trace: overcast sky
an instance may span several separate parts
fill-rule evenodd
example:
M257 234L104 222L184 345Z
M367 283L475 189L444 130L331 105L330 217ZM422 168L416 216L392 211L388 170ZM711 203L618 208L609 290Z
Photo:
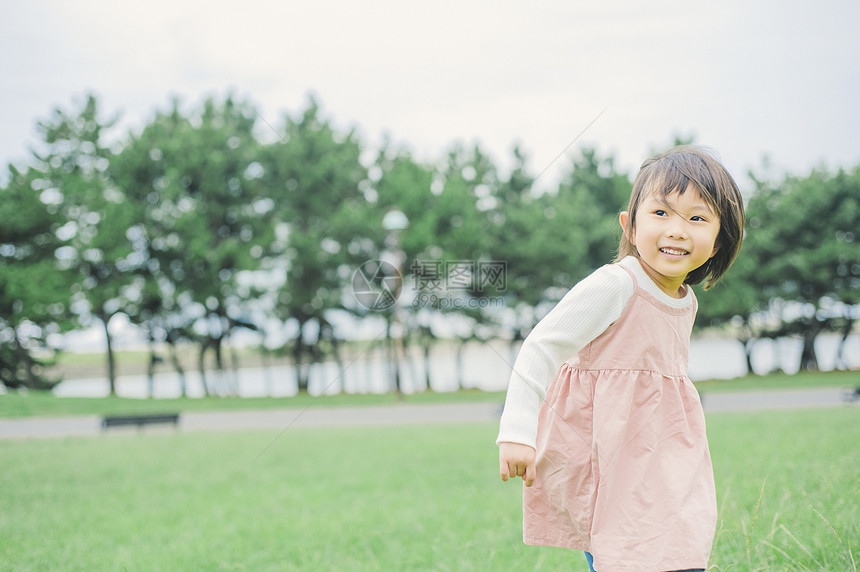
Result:
M481 142L504 168L515 141L527 151L535 174L552 164L544 179L552 180L567 162L554 160L593 119L603 112L567 155L584 143L615 154L624 168L635 169L652 150L667 146L675 134L690 135L717 151L744 188L747 169L759 169L765 154L778 170L802 174L819 163L832 167L860 165L860 3L855 0L806 2L766 1L685 2L675 1L437 2L316 0L297 2L250 0L239 2L160 0L145 2L29 0L3 3L0 13L0 163L22 162L35 135L34 124L57 106L69 108L91 90L99 96L106 112L121 112L127 126L140 125L177 94L190 106L209 94L224 95L230 90L253 101L266 119L276 125L282 112L295 113L304 107L309 92L318 96L325 114L342 128L356 127L371 146L386 134L424 158L438 158L454 141Z

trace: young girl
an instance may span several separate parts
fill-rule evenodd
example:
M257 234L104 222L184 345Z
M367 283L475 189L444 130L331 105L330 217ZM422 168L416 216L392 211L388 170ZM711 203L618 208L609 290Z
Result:
M690 285L704 281L706 290L726 272L740 250L744 219L742 199L734 180L717 160L700 147L681 146L647 160L636 175L628 208L619 218L623 232L616 262L602 267L576 285L527 337L514 366L498 436L502 480L519 476L524 479L524 543L585 550L591 572L702 570L707 567L716 521L715 489L700 398L687 375L689 341L697 303Z

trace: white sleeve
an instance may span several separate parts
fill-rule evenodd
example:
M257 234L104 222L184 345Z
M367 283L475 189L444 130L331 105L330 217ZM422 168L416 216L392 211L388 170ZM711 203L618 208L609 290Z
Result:
M553 380L562 364L573 356L617 321L633 292L633 282L629 275L617 265L606 265L585 278L570 290L552 311L539 322L525 340L514 364L496 443L507 442L520 443L535 447L536 441L538 413L549 385Z

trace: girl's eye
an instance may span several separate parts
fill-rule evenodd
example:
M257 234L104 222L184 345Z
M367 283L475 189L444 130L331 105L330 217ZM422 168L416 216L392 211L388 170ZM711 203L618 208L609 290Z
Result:
M653 213L656 214L658 216L664 216L666 215L666 211L658 209Z
M693 216L691 219L691 220L696 221L700 221L704 222L706 220L700 216Z

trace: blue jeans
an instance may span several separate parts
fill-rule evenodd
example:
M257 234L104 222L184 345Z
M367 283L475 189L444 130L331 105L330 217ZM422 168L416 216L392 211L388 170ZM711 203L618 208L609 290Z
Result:
M593 556L587 551L584 553L589 567L589 572L596 572L593 566ZM676 572L704 572L704 569L687 569L689 570L675 571Z

